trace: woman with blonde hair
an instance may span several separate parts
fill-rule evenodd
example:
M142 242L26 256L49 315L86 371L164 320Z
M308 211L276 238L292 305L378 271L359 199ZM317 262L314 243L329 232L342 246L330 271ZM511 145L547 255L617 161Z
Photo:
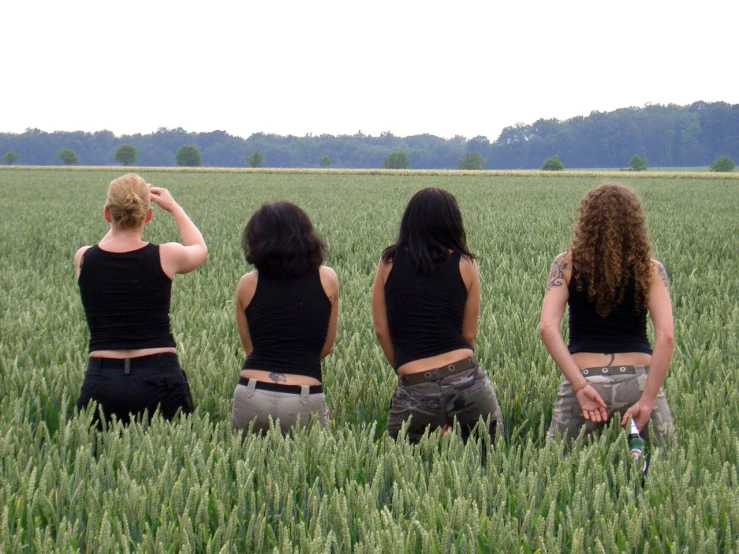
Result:
M149 185L139 175L127 174L112 181L109 186L103 215L110 228L98 245L81 247L73 257L81 298L90 332L88 365L78 401L78 408L82 409L92 400L97 402L107 420L114 416L125 422L147 411L150 418L158 408L164 418L171 419L179 412L192 413L193 405L186 377L179 365L175 341L171 332L169 313L172 281L175 274L193 271L207 260L207 247L199 230L166 189ZM156 245L143 240L144 227L153 219L152 201L171 214L178 228L182 241Z
M673 322L667 275L662 264L651 258L651 246L644 215L638 197L632 189L618 184L603 184L586 193L579 206L571 244L567 251L557 256L552 264L542 308L539 330L544 344L565 378L559 388L549 434L576 438L584 425L586 435L601 427L618 411L621 415L621 424L625 427L632 416L640 431L645 431L649 420L658 443L674 432L673 421L662 388L674 348ZM565 345L559 330L564 311L569 304L569 345ZM650 345L647 335L647 314L653 323L655 334L654 347Z

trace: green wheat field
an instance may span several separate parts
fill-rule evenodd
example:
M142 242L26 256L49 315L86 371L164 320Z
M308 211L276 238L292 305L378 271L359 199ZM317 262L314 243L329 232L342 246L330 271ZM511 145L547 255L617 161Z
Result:
M202 231L210 250L210 260L197 272L174 279L171 321L181 360L191 385L197 412L169 423L156 416L150 424L114 425L100 433L90 428L91 413L76 413L75 404L86 365L87 329L71 262L76 248L99 241L107 229L101 213L108 182L126 171L119 168L81 171L2 169L0 178L0 552L146 552L150 553L287 552L737 552L739 541L739 179L688 174L629 177L623 175L423 172L190 172L139 170L151 184L168 187ZM581 194L604 179L627 179L642 197L656 254L670 274L676 333L675 355L664 387L678 430L669 448L654 452L646 481L632 468L623 431L614 424L593 444L576 443L571 452L545 438L560 377L537 335L538 316L550 261L566 247ZM380 251L394 240L404 206L415 190L432 185L453 191L463 210L470 248L478 254L483 294L476 356L494 381L507 430L494 446L485 436L464 445L458 435L432 433L418 445L391 441L384 431L394 376L375 339L371 323L370 289ZM324 238L341 284L339 329L334 352L324 361L324 380L332 427L241 439L230 431L231 399L243 359L234 321L233 296L238 278L248 269L240 249L240 234L250 215L263 201L291 200L305 209ZM157 208L144 237L153 242L180 240L170 216Z

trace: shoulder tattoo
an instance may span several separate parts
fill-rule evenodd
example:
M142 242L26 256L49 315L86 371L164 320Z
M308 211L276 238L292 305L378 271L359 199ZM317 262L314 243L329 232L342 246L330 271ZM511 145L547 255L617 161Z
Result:
M664 267L661 263L657 263L657 271L659 276L662 280L666 288L669 290L669 282L668 277L666 271Z
M547 292L553 288L563 286L565 283L564 271L569 267L564 254L561 254L556 257L550 269L546 291Z

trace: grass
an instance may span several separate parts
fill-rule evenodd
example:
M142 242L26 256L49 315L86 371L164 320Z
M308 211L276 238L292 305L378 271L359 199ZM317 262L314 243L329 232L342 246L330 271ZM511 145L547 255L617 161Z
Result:
M4 552L325 552L620 551L643 552L729 552L739 550L739 371L739 300L739 263L735 237L739 235L739 181L687 175L670 178L647 172L630 182L642 197L658 259L670 274L676 326L676 351L665 388L678 432L670 448L655 453L645 486L630 464L623 431L612 426L592 445L577 444L567 457L561 444L545 441L560 375L537 337L536 326L549 263L566 246L578 200L604 177L586 174L412 172L140 171L150 182L170 189L202 231L210 248L210 260L198 271L175 279L172 302L173 329L198 409L189 419L112 427L99 434L89 428L90 415L73 409L85 369L87 332L71 262L75 250L104 236L102 208L107 183L124 169L36 170L14 168L0 170L0 259L0 329L0 550ZM472 250L480 255L482 299L477 355L495 383L508 434L493 449L486 438L463 445L456 434L433 434L416 446L390 441L383 429L394 377L373 336L369 305L370 288L380 251L394 239L403 208L415 190L437 185L452 191L460 201ZM305 208L329 246L328 264L336 269L341 283L340 321L335 351L324 363L324 381L333 424L328 431L315 428L288 436L234 438L230 431L231 398L243 357L235 328L232 299L238 278L246 269L238 238L250 214L264 201L291 200ZM145 237L156 243L178 239L169 216L157 211Z

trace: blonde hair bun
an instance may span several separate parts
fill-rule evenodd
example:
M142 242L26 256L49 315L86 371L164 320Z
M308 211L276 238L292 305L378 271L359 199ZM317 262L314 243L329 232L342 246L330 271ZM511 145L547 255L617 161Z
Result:
M135 174L131 173L113 180L110 184L105 205L109 210L115 226L121 229L128 229L141 227L145 222L151 203L149 189L144 179Z

